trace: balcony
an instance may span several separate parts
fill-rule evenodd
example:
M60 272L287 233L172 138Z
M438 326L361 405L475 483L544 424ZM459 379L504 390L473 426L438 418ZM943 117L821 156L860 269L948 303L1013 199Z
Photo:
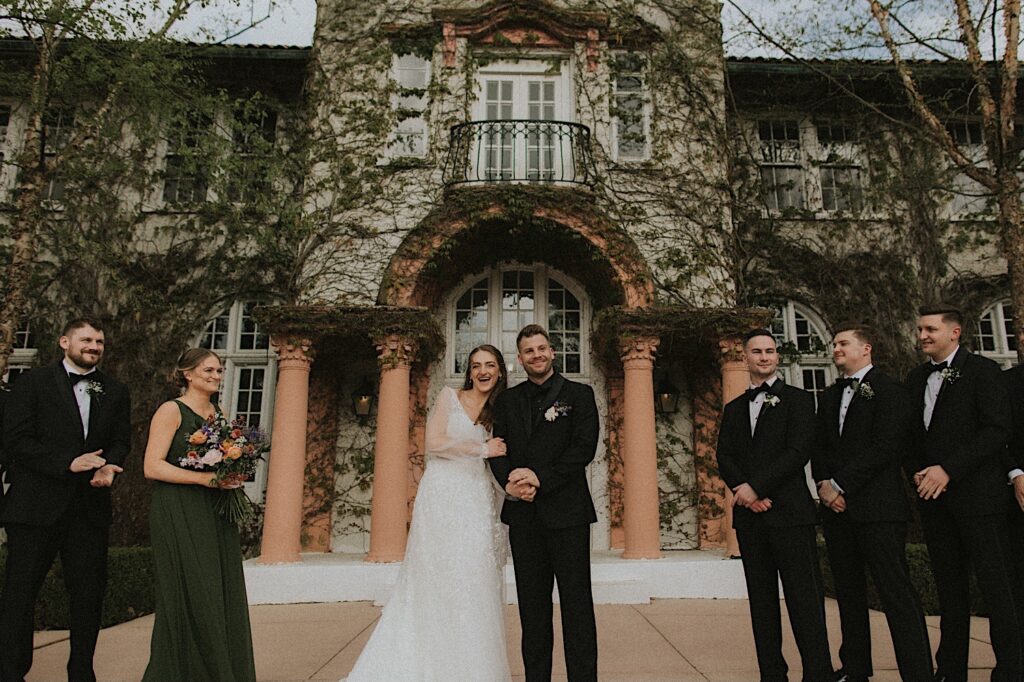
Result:
M586 126L569 122L536 120L490 120L462 123L451 128L449 153L444 165L443 182L446 187L470 184L503 183L539 183L559 185L592 185L595 177L589 130Z

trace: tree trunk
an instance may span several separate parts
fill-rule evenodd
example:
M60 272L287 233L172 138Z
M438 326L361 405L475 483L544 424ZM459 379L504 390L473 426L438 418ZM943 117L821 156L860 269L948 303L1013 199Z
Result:
M1024 344L1019 343L1024 329L1024 210L1022 206L1020 193L1021 189L1019 180L1012 170L1003 174L1002 191L998 198L999 212L998 221L1003 244L1003 252L1007 260L1007 268L1010 280L1010 294L1014 317L1014 332L1018 341L1017 348L1018 362L1024 362Z

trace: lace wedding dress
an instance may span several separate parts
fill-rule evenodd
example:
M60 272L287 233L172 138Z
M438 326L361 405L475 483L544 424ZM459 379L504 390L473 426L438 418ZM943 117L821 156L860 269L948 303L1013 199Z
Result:
M426 425L426 467L418 489L405 557L395 588L371 637L348 677L346 682L507 682L511 679L506 650L502 586L506 536L498 517L497 487L483 456L488 435L484 427L474 424L461 405L456 390L443 388Z

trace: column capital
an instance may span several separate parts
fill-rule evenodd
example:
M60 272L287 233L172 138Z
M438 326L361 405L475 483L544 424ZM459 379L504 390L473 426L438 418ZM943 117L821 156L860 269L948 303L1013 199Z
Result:
M418 345L412 337L399 334L392 334L375 339L375 345L378 352L378 364L381 370L394 369L400 367L410 367L416 358Z
M279 366L286 367L304 367L308 369L315 357L315 351L313 341L308 338L275 335L271 337L271 346L277 357Z
M719 340L719 352L720 350L719 362L723 365L727 363L738 362L743 362L743 343L741 337L727 337Z
M655 336L629 336L620 339L619 350L624 369L632 369L653 368L653 362L661 339Z

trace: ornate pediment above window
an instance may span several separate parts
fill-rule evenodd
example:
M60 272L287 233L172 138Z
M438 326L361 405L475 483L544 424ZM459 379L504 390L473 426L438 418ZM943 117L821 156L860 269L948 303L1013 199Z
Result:
M442 25L446 66L454 66L456 39L465 37L472 45L505 46L524 48L550 48L571 49L576 42L586 42L589 68L596 69L599 41L605 39L604 35L610 23L607 13L595 11L575 11L559 8L538 0L498 0L480 7L471 9L436 9L433 13L434 20Z

